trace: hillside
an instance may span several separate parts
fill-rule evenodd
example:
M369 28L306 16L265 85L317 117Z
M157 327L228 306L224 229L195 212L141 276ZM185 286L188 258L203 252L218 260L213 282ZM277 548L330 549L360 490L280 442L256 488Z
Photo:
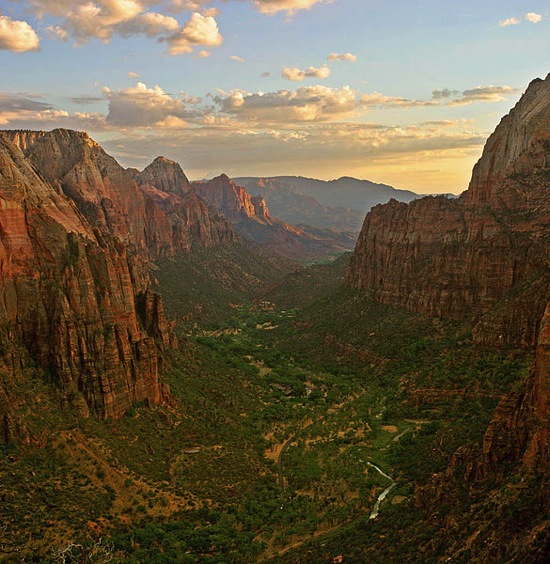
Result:
M359 231L365 214L374 206L388 201L393 198L407 203L420 196L410 191L399 190L387 185L374 183L367 180L360 180L349 177L328 181L300 177L282 176L280 177L258 178L244 177L236 178L235 182L245 187L251 194L263 196L276 217L294 224L304 223L326 228L331 228L344 231Z

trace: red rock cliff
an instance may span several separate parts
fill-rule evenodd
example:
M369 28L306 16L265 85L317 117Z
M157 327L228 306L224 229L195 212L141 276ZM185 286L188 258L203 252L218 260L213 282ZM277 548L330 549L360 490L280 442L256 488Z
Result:
M178 164L160 157L141 173L137 174L122 167L85 133L58 129L48 132L22 131L8 131L3 133L18 146L43 178L73 200L92 225L113 235L123 245L133 245L144 257L155 258L188 252L192 245L207 247L238 238L228 223L210 214L206 207L198 212L196 202L191 198L184 198L189 185L186 177ZM140 189L134 178L144 185ZM187 202L192 209L186 209Z
M477 339L489 343L519 343L535 345L539 323L549 298L550 230L549 184L550 174L550 78L534 81L513 110L501 122L487 142L481 158L474 169L469 189L459 198L429 197L406 204L394 201L374 207L366 217L347 275L348 283L354 287L374 290L380 302L406 307L422 313L477 322Z
M475 167L468 190L458 200L432 196L405 205L395 201L373 208L366 218L347 275L347 282L355 288L372 290L381 302L402 306L426 314L466 320L474 323L476 340L488 344L507 343L536 346L536 362L524 390L503 398L484 437L482 461L478 467L479 476L497 474L502 462L522 461L526 467L550 474L548 405L550 396L550 131L550 74L546 79L533 81L519 102L501 122L487 142L481 158Z
M12 432L17 426L10 406L12 390L10 383L15 373L31 359L48 372L57 386L62 404L87 415L91 412L101 417L119 416L136 401L162 402L163 391L158 379L158 345L168 345L169 337L159 298L153 298L148 286L148 273L139 255L131 252L125 243L127 234L123 223L114 229L116 236L87 220L72 200L38 174L32 163L10 139L18 136L0 134L0 330L4 360L11 357L9 370L4 373L0 406L1 439L10 440ZM47 169L61 173L70 166L59 162L63 157L54 153ZM13 352L22 346L28 352L15 362ZM17 138L24 148L31 142L31 133ZM74 156L69 151L68 162Z

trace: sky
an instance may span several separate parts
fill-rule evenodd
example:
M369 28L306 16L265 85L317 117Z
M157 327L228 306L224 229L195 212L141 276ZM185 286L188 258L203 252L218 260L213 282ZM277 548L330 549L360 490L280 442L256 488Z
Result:
M461 192L467 188L472 169L490 132L513 106L532 79L545 77L550 70L550 1L527 0L225 0L0 0L0 129L50 129L61 127L86 131L123 165L142 169L159 154L179 162L191 179L210 178L223 172L231 176L298 175L322 179L352 176L422 193Z

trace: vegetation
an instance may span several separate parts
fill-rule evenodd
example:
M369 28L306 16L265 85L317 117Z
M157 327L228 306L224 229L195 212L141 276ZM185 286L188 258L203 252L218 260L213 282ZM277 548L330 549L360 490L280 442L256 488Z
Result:
M468 326L418 316L378 304L373 297L342 287L346 258L295 272L267 292L259 293L260 286L274 271L233 283L206 269L214 251L204 251L189 260L160 262L158 277L168 315L179 320L181 350L164 352L164 379L171 391L168 406L136 406L118 421L71 418L65 413L55 421L37 418L49 432L41 444L0 448L1 518L0 550L36 562L75 561L86 552L127 562L254 562L263 558L283 562L334 562L345 553L345 562L433 562L450 550L449 538L439 531L442 522L454 524L457 539L467 534L468 521L495 528L503 510L505 524L519 523L511 533L519 536L542 512L529 513L528 508L542 504L535 485L511 471L521 488L512 486L490 498L482 496L484 484L468 484L459 474L449 498L438 499L437 509L417 501L428 491L434 474L445 472L458 448L478 453L486 426L501 395L522 383L531 360L524 352L512 350L495 351L473 345ZM243 260L235 254L222 257L219 268L253 272L252 254ZM390 482L372 464L396 481L376 519L369 519L373 505ZM542 535L516 556L534 558L548 548ZM205 309L198 311L202 279L206 286ZM39 378L27 393L47 389ZM461 561L467 562L475 547L461 551ZM271 265L282 277L285 268Z

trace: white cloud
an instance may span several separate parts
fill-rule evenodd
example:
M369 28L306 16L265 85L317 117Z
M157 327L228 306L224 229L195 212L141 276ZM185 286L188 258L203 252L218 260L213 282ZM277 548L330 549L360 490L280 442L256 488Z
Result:
M328 62L337 61L348 61L353 62L357 61L357 56L351 53L347 52L342 54L336 53L331 53L327 58Z
M516 17L512 17L499 21L499 26L504 27L515 25L519 25L522 21L518 18Z
M109 101L109 111L105 121L111 126L126 128L161 127L168 124L172 127L186 125L188 119L202 115L202 111L197 109L196 106L199 100L187 97L179 98L174 97L164 91L159 85L149 88L143 83L139 81L136 86L118 91L113 91L107 87L102 90Z
M525 14L525 19L530 22L533 23L538 23L542 21L543 17L542 15L535 12L530 12Z
M244 63L245 61L245 59L236 55L232 55L230 58L230 59L240 63Z
M19 52L36 51L40 50L40 41L34 29L26 22L17 20L13 20L6 16L0 15L0 50L6 50L14 52Z
M199 46L218 47L223 41L223 37L219 32L216 20L210 16L204 16L199 13L195 12L179 32L171 36L166 39L169 45L169 53L173 55L192 52L195 47Z
M64 29L57 25L53 25L55 26L50 26L46 28L47 34L53 39L58 39L64 42L68 41L69 36L68 32Z
M283 90L267 93L249 93L236 90L224 96L218 96L213 98L223 112L249 122L265 124L288 124L295 122L330 121L352 115L358 108L357 93L346 85L342 88L332 88L321 86L299 87L296 91Z
M138 78L141 76L138 73L131 71L128 72L128 77L133 78Z
M282 69L281 76L286 79L292 81L302 81L306 78L324 79L329 77L331 72L329 67L327 65L323 65L318 68L311 66L306 70L302 70L298 68L294 67L289 67Z
M310 10L315 4L326 3L331 0L253 0L253 3L258 10L262 13L269 14L274 14L281 11L284 11L291 15L300 10Z

